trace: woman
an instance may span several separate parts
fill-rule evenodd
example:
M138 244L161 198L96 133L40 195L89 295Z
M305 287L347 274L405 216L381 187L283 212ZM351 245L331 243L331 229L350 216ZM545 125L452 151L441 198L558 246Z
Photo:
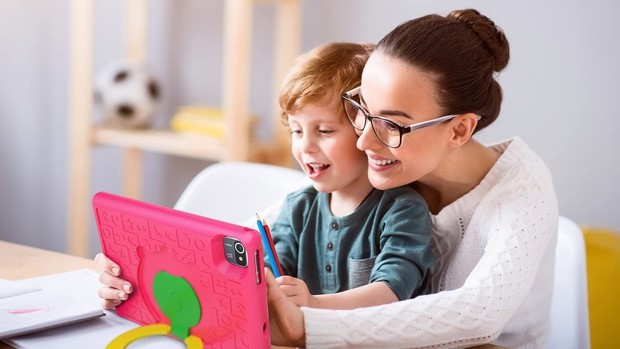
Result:
M452 11L447 17L432 15L412 20L400 25L382 39L364 68L361 87L342 96L349 118L360 135L356 146L367 154L369 178L373 186L383 190L409 183L425 198L432 214L434 230L433 251L439 263L431 270L430 294L388 305L340 311L295 307L269 273L268 278L272 338L273 344L305 346L309 348L362 348L461 347L492 343L513 348L544 348L546 343L557 231L558 209L550 173L544 164L519 137L491 146L482 145L471 136L492 123L500 112L502 92L493 76L505 68L509 59L509 45L503 32L488 18L473 10Z

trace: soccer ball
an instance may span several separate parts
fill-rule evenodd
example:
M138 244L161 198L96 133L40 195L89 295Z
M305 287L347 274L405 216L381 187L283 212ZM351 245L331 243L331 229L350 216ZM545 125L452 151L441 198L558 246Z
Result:
M95 100L100 108L102 115L102 125L110 127L123 128L145 128L151 125L160 96L160 88L157 82L144 66L126 61L117 61L106 67L98 74L95 84Z

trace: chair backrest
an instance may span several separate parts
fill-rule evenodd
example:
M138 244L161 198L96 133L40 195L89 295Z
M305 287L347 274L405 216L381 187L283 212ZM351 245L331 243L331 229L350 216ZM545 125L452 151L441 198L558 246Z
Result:
M176 209L236 224L247 224L257 213L262 214L266 208L279 204L287 194L299 188L305 183L309 183L307 177L301 171L273 165L247 162L220 162L207 167L194 177L183 192L175 205Z
M590 348L587 284L585 244L581 229L573 221L561 216L559 220L553 295L551 307L551 328L547 349L586 349Z

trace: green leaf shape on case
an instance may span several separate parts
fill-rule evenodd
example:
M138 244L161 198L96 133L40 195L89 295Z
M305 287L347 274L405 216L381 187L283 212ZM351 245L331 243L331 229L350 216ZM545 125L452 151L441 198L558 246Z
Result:
M199 322L201 317L200 303L194 290L187 280L180 276L175 276L165 271L160 271L154 276L153 287L153 293L157 304L161 311L167 316L171 323L171 333L176 337L182 341L189 337L189 330Z

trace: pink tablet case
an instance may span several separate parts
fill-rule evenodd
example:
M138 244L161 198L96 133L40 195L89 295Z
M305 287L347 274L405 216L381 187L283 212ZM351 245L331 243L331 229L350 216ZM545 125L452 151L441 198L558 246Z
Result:
M100 192L93 197L93 205L103 252L121 266L122 277L134 284L134 293L116 309L119 315L143 325L161 323L171 325L170 313L161 310L153 291L153 284L156 274L163 274L174 279L180 277L193 288L200 307L197 320L192 324L186 324L190 334L201 338L205 348L270 348L269 326L265 284L263 279L262 250L260 236L256 230L208 218L107 193ZM247 268L232 264L226 259L223 244L226 237L235 238L243 244L247 253ZM177 298L183 293L172 290L166 295L168 307L179 313L188 310L192 303ZM186 322L188 317L181 314L176 318ZM189 309L190 313L197 310Z

